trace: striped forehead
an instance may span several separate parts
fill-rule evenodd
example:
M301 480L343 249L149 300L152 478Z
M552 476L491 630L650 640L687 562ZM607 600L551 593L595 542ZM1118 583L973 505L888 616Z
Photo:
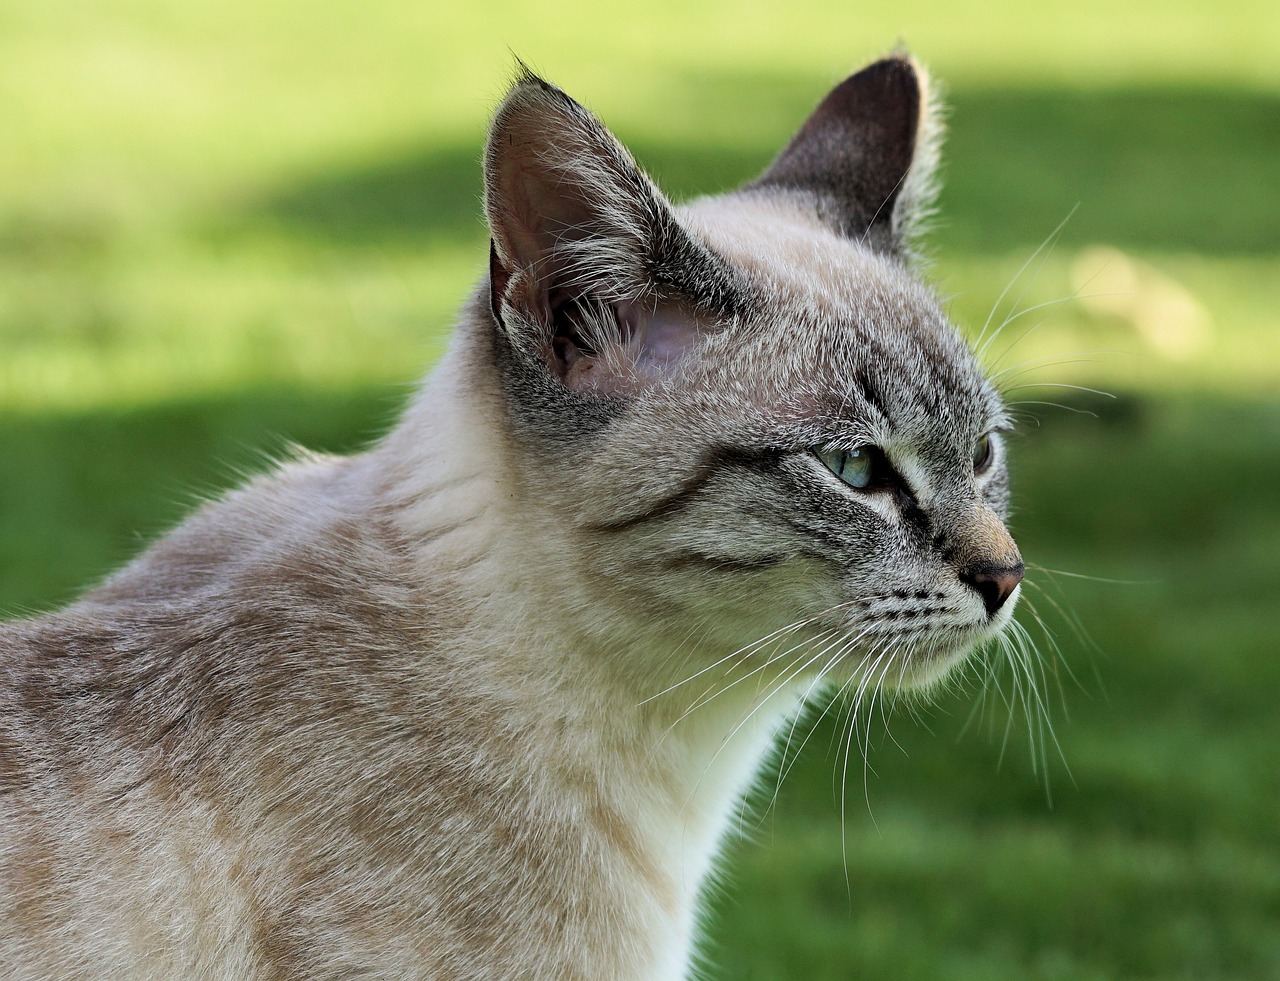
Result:
M735 346L742 363L729 371L747 368L780 400L804 403L815 416L875 427L878 442L933 440L941 430L987 426L1000 407L968 349L944 317L931 293L898 261L874 253L832 233L804 213L773 199L738 196L695 203L682 215L689 227L733 266L744 289L743 336Z

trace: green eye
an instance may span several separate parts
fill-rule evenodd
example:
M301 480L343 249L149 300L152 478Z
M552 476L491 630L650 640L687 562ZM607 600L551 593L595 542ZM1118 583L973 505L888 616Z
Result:
M976 443L973 450L972 458L974 473L979 475L985 472L990 466L994 455L992 442L990 434L984 434Z
M872 447L863 447L852 450L814 450L815 454L821 462L846 484L857 489L865 489L873 482L875 465Z

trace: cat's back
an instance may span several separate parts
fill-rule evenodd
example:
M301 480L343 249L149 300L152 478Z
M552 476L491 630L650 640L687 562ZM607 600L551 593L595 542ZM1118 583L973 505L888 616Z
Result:
M399 559L403 552L393 522L380 510L375 477L362 458L314 457L294 461L199 509L181 525L68 608L47 615L0 624L0 666L6 682L0 695L16 709L55 724L70 717L86 724L104 724L112 711L145 711L150 688L188 695L238 676L246 686L268 684L304 654L330 649L353 654L363 646L408 642L405 608L424 588Z
M340 864L359 836L385 837L385 824L405 812L396 790L412 792L396 775L399 754L411 749L420 760L442 759L466 710L438 652L446 597L411 573L367 462L359 458L300 460L210 505L66 611L0 626L0 957L6 978L100 977L109 963L114 977L256 977L247 964L295 964L287 938L307 916L323 917L326 900L302 895L320 860Z
M0 625L0 786L9 791L78 766L96 766L125 754L153 754L168 767L211 768L220 741L235 740L237 756L253 741L272 742L283 729L343 716L369 676L384 690L396 688L395 675L408 661L429 665L440 659L403 657L433 648L447 602L404 561L405 547L378 494L377 476L362 458L313 457L291 463L210 504L76 603L55 613Z

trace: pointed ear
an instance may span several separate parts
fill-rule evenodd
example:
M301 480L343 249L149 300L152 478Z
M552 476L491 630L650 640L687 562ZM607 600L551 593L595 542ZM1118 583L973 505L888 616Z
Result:
M841 234L863 241L882 252L909 253L922 221L928 217L937 188L935 174L942 131L937 107L930 104L927 75L911 58L896 55L869 65L837 86L823 100L765 173L748 188L790 190L811 193L824 220Z
M723 288L723 272L705 248L695 243L678 223L668 203L622 145L590 113L563 92L525 70L520 75L495 115L485 150L485 210L491 232L490 283L492 312L517 348L541 358L547 368L571 389L622 390L645 381L698 339L703 295Z

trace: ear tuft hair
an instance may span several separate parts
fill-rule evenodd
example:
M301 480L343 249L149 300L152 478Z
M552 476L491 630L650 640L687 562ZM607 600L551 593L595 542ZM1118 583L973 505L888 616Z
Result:
M497 261L510 273L534 269L541 275L554 263L556 276L581 278L583 284L631 298L648 288L644 262L654 225L660 221L667 205L622 145L582 106L519 62L515 81L495 115L485 151L485 210L493 236Z
M937 201L941 188L941 157L946 129L946 105L943 88L919 62L903 53L901 57L908 60L915 73L920 93L920 107L912 160L894 205L893 224L893 237L900 251L910 260L920 262L923 257L923 241L937 212Z
M698 336L698 314L722 310L731 291L726 270L706 249L688 236L659 190L597 118L558 88L535 75L519 62L515 82L495 114L485 151L485 208L491 232L490 291L492 313L518 349L538 356L565 385L618 390L636 385L671 361Z

